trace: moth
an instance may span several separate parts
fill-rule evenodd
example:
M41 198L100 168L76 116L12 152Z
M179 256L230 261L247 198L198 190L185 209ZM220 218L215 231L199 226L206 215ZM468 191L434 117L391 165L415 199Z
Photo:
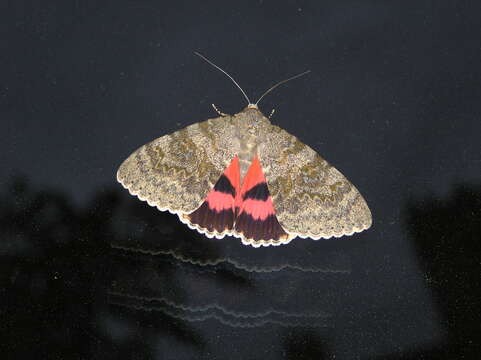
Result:
M371 213L364 199L355 187L337 170L307 145L301 142L298 138L272 123L259 109L257 105L264 96L279 85L304 74L300 74L276 84L263 94L256 103L252 103L242 89L229 74L200 54L195 53L228 76L242 92L248 102L247 106L237 114L230 115L219 112L219 116L186 127L173 133L162 136L139 148L122 163L117 173L117 180L133 195L162 211L168 211L177 215L183 223L210 238L222 238L228 235L240 238L243 244L255 247L286 244L296 237L318 239L350 235L368 229L372 223Z

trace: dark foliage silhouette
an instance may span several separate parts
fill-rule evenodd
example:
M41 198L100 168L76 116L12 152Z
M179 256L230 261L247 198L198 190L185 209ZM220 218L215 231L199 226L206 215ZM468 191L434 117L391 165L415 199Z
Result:
M479 359L479 349L475 348L479 344L481 297L481 290L479 286L479 277L481 273L481 185L457 185L446 198L430 197L419 199L412 199L408 204L405 214L407 228L425 273L425 283L432 293L442 317L442 325L446 330L446 338L438 347L425 351L413 351L405 354L389 357L389 359Z
M124 207L118 190L100 189L86 208L77 208L65 195L51 191L36 191L25 178L16 178L2 191L0 207L0 231L2 238L0 247L2 294L1 302L3 359L33 358L87 358L91 359L148 358L153 352L148 340L156 333L167 333L183 342L202 348L202 338L184 323L161 313L152 318L147 314L126 309L121 312L117 309L114 316L108 303L107 292L115 275L112 252L110 242L118 236L112 223L115 213ZM144 222L149 221L150 215L134 204L133 211L138 219Z
M140 273L132 275L132 285L122 290L128 293L136 290L135 279L141 279L141 270L152 269L172 282L165 284L181 301L190 295L175 282L177 269L182 266L183 271L193 271L214 278L227 286L254 287L253 280L241 271L233 272L226 268L213 266L204 267L178 263L172 258L135 251L157 246L160 236L165 244L172 246L193 258L218 252L214 242L207 242L177 222L174 216L156 212L136 199L121 195L121 190L100 189L85 207L77 207L66 195L53 191L37 191L25 178L15 178L0 192L0 245L2 296L0 303L2 318L1 332L3 349L2 359L35 358L138 359L151 358L163 351L155 343L159 336L171 338L196 350L200 358L207 358L209 342L188 323L160 311L139 311L134 308L109 304L109 294L128 269L138 269ZM409 237L413 242L425 275L426 286L430 289L441 313L447 339L435 348L414 350L382 357L389 359L429 359L476 358L475 345L479 327L480 292L479 288L481 221L481 186L457 186L445 200L433 197L410 200L406 207L405 220ZM331 358L333 354L327 335L319 329L293 327L283 330L283 359ZM111 243L134 245L133 251L111 249Z
M333 358L333 354L330 354L328 348L328 342L326 338L321 337L317 330L311 330L307 328L293 328L286 332L284 342L285 354L285 358L289 360L317 359L320 360Z

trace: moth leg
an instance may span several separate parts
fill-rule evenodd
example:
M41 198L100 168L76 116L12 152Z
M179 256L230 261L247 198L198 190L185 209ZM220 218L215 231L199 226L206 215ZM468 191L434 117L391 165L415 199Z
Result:
M271 111L270 115L268 117L269 121L270 120L275 112L275 108L274 107Z
M222 112L217 108L215 104L212 104L212 106L217 113L221 116L224 117L229 115L227 114Z

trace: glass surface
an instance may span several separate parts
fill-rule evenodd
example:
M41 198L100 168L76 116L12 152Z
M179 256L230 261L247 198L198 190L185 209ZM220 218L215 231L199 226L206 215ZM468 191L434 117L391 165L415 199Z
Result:
M0 252L2 359L479 359L481 194L480 115L481 54L479 45L481 3L413 1L394 2L274 1L227 3L53 1L36 3L10 2L1 13L0 90L0 155ZM310 68L311 74L281 86L264 98L259 108L267 115L275 108L272 122L300 138L345 175L363 194L373 214L373 228L354 236L325 240L296 239L286 246L254 249L233 238L209 239L187 228L172 214L162 213L133 197L114 180L118 165L140 145L190 124L217 116L210 103L226 113L237 113L245 107L244 97L227 78L194 55L194 51L201 52L229 72L253 99L276 82Z

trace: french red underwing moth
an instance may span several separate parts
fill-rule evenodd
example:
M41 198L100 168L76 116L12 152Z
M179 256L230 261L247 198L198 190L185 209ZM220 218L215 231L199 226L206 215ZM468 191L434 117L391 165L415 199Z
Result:
M183 223L209 237L221 238L230 235L240 238L244 244L256 247L286 244L296 237L318 239L348 235L368 229L372 223L371 213L364 199L355 187L338 171L306 144L271 122L258 108L257 104L266 94L282 83L305 74L300 74L277 84L264 93L256 103L252 103L244 92L231 76L200 54L195 53L228 76L242 92L248 101L247 107L237 114L231 115L218 112L220 116L193 124L171 134L162 136L141 147L127 158L118 169L117 179L133 195L162 211L168 211L177 215Z

